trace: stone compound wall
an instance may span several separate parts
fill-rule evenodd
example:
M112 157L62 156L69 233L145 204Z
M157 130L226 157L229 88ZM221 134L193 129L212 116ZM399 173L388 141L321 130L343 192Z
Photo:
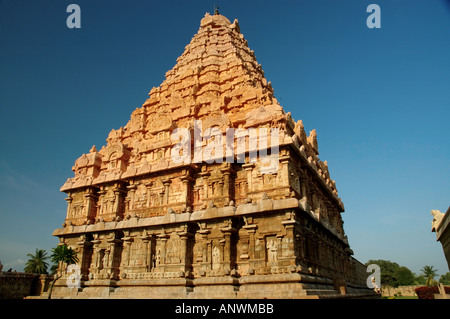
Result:
M383 296L392 296L396 295L407 296L416 296L415 289L415 288L423 286L424 285L409 285L407 286L400 286L396 288L391 287L383 286L382 293Z
M51 281L52 276L48 275L30 274L26 273L8 272L0 272L0 299L21 299L28 296L38 296L47 290Z

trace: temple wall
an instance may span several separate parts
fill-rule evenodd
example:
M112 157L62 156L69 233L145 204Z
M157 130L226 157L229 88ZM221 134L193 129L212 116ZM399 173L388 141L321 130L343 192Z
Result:
M68 209L64 228L55 231L61 242L76 250L80 258L79 264L82 283L91 290L104 287L104 294L109 295L108 289L119 289L125 297L126 287L146 286L141 294L154 296L153 287L164 286L169 297L174 287L185 286L176 295L182 297L187 294L203 297L211 293L212 287L228 290L228 296L256 296L252 285L265 283L270 276L278 276L277 294L297 291L297 295L305 295L305 288L327 294L344 294L364 288L367 275L359 262L353 259L344 231L340 212L342 208L327 187L316 178L317 172L309 168L293 148L282 146L280 153L278 170L270 174L261 174L260 162L251 163L247 155L243 164L215 163L207 165L185 166L181 168L140 175L68 190ZM62 290L65 282L63 277L58 284Z
M236 207L211 207L199 212L179 214L172 213L161 217L141 218L135 217L119 222L104 222L93 225L68 227L58 234L64 243L76 250L79 256L83 285L89 286L104 285L119 287L138 285L151 286L159 286L162 279L167 285L174 280L181 280L185 285L205 288L220 281L229 288L234 286L226 281L253 280L265 281L267 276L292 277L293 284L308 279L339 290L347 285L354 286L361 286L362 280L358 280L362 274L361 268L348 253L346 245L334 234L325 228L309 214L296 208L298 201L294 199L277 200L263 199L255 204L250 203ZM60 285L64 286L65 279L61 278Z
M44 292L48 290L49 283L53 276L46 275L32 274L27 273L7 272L0 272L0 299L21 299L25 297L32 296L39 296Z
M382 295L385 296L396 296L394 295L401 296L417 296L415 289L424 285L407 285L405 286L399 286L395 288L393 287L383 286L382 289Z

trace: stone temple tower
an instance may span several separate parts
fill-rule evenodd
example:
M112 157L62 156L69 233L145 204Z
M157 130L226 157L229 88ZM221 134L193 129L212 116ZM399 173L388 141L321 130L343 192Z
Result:
M73 178L69 178L60 190L67 193L67 214L62 228L56 229L53 234L64 244L78 251L80 288L68 288L65 275L57 282L52 297L70 296L76 298L100 297L105 298L302 298L368 296L373 294L366 284L366 268L353 257L343 227L342 213L344 209L326 163L320 160L315 129L307 135L301 121L294 121L275 99L273 89L242 34L237 19L233 22L217 13L203 17L198 31L159 87L153 88L143 105L132 112L130 120L124 127L110 132L105 146L98 150L94 147L75 161Z

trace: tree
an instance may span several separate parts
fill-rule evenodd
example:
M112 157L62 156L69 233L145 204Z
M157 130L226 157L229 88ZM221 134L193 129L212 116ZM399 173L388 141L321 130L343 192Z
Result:
M30 254L26 254L29 258L25 265L24 271L27 273L46 274L47 274L48 263L45 261L49 258L46 251L41 249L36 249L35 253L34 255Z
M427 286L434 286L438 283L434 280L434 278L437 274L437 269L433 269L435 268L433 266L425 265L421 270L423 275L427 278L426 283Z
M381 275L381 285L383 286L396 287L399 285L398 278L396 272L396 270L400 268L400 267L397 263L386 260L368 260L370 261L366 262L366 266L370 264L376 264L380 267Z
M58 245L56 248L52 249L51 261L59 265L59 269L55 275L51 285L49 291L48 299L51 299L51 295L53 287L56 281L62 277L64 268L64 265L69 265L77 263L78 261L77 253L71 248L64 245Z
M53 264L50 268L50 273L53 275L57 274L57 273L59 266L58 264Z
M425 276L421 275L417 275L419 276L415 276L414 284L417 285L424 285L426 284L426 280Z
M400 286L406 285L410 285L414 284L415 278L415 277L411 270L406 267L402 266L401 266L394 271L394 275L397 279L397 284Z
M439 278L439 282L445 285L449 285L450 283L450 272L448 272L444 275L441 275L440 280Z

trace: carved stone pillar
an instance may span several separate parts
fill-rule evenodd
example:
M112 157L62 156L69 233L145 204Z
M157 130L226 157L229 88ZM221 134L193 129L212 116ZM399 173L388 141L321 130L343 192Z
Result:
M255 166L255 164L253 163L249 163L247 164L243 164L242 167L247 173L247 189L249 192L253 191L253 177L252 175L253 169Z
M163 230L163 231L161 234L157 235L157 238L158 242L157 247L159 247L159 251L157 253L157 258L159 262L159 266L163 266L165 264L166 254L166 250L167 240L169 239L170 235L168 234ZM155 266L158 267L158 265Z
M222 167L221 171L223 174L222 196L226 197L225 198L225 204L228 204L232 199L233 193L231 189L231 174L235 173L234 170L228 166L223 168Z
M70 217L72 205L73 198L71 193L69 191L68 196L69 197L65 198L65 199L67 203L68 204L67 209L66 219L69 219L71 216Z
M220 250L219 248L220 253L219 260L218 259L219 264L212 265L217 267L215 268L217 269L226 269L229 264L230 257L229 248L229 243L227 243L227 239L225 238L220 240L219 239ZM225 235L224 233L224 237L227 237L226 233Z
M283 251L283 256L289 258L289 264L291 265L295 265L296 263L295 246L295 227L298 223L295 219L295 212L287 212L286 215L287 219L281 222L284 227L285 234L284 238L286 238L283 240L287 240L287 251Z
M86 208L85 214L86 220L93 220L94 216L93 211L96 206L96 203L98 199L98 197L95 193L95 189L91 188L87 188L89 189L86 189L86 193L84 194L85 202L85 210Z
M285 189L284 193L286 198L290 196L290 187L289 168L290 157L289 155L279 156L279 161L281 164L280 175L281 173L281 184Z
M128 191L129 205L128 207L130 211L134 209L135 193L137 186L135 184L131 184L133 185L127 186Z
M164 191L163 205L167 205L169 202L169 187L172 181L169 179L165 179L164 181L163 179Z
M301 171L300 176L300 187L301 195L300 193L301 198L303 198L307 199L307 194L306 190L307 178L304 173L303 170L299 170Z
M117 183L114 188L113 190L114 194L114 208L113 212L117 218L117 216L122 216L123 214L123 210L124 196L126 193L123 188L121 184Z
M210 232L209 230L200 230L199 232L201 233L202 237L202 262L206 263L209 261L208 258L208 236Z
M153 184L153 182L149 182L145 184L147 192L146 193L146 207L149 207L155 203L152 203L151 200L151 191Z
M144 231L141 237L140 237L145 246L144 266L145 266L147 272L151 271L152 267L153 267L152 258L152 235L149 235L145 229Z
M199 174L203 179L203 195L202 202L205 203L209 197L209 189L208 185L209 181L210 172L207 171L205 165L204 167L203 165L202 170Z
M90 268L89 279L97 279L98 277L100 265L101 251L100 245L101 241L101 240L98 239L98 234L94 234L94 238L91 242L93 246L92 247L92 251L93 251L92 255Z
M121 244L121 240L116 238L114 233L110 238L107 239L108 246L109 252L109 256L106 267L104 264L104 266L110 274L110 279L113 280L117 279L119 271L117 263L118 255L120 254Z
M181 265L184 272L189 271L190 271L192 263L192 257L190 251L190 245L189 241L193 234L189 232L188 225L184 225L183 229L181 231L177 232L181 240L180 255Z
M252 220L251 216L250 218L246 218L246 225L243 226L244 229L246 229L249 235L249 251L248 249L249 259L251 260L255 259L255 235L257 228L258 228L256 224L251 224Z
M192 188L192 184L195 180L191 177L189 172L186 172L185 174L180 177L182 178L180 178L183 184L183 190L185 201L185 203L186 209L191 208L193 204L191 201L192 197L191 192Z
M296 264L303 264L303 262L305 258L304 243L304 239L302 235L303 234L295 234L295 248L296 260Z
M207 227L206 222L198 222L199 228L196 232L201 235L200 247L201 255L202 256L201 260L197 259L195 260L198 262L203 263L207 263L208 261L208 237L211 231Z
M88 241L86 241L86 237L85 236L81 236L79 241L77 243L78 249L78 253L77 255L79 259L79 263L81 276L80 279L83 280L88 280L89 270L91 261L92 253L92 243Z
M133 244L134 238L130 236L128 235L130 234L124 234L126 235L120 239L123 241L122 261L121 266L124 274L126 274L128 269L129 264L130 265L131 248L132 242ZM127 276L125 275L121 277L125 278Z
M237 231L232 225L232 221L230 220L228 221L227 221L225 226L220 228L220 229L223 234L224 238L222 242L223 246L223 256L221 260L222 261L223 269L226 270L231 270L234 268L233 251L232 235Z
M104 205L105 207L105 196L107 192L105 189L105 186L101 186L100 189L99 193L98 191L99 198L99 202L100 204L98 210L98 217L99 215L101 216L105 210Z

